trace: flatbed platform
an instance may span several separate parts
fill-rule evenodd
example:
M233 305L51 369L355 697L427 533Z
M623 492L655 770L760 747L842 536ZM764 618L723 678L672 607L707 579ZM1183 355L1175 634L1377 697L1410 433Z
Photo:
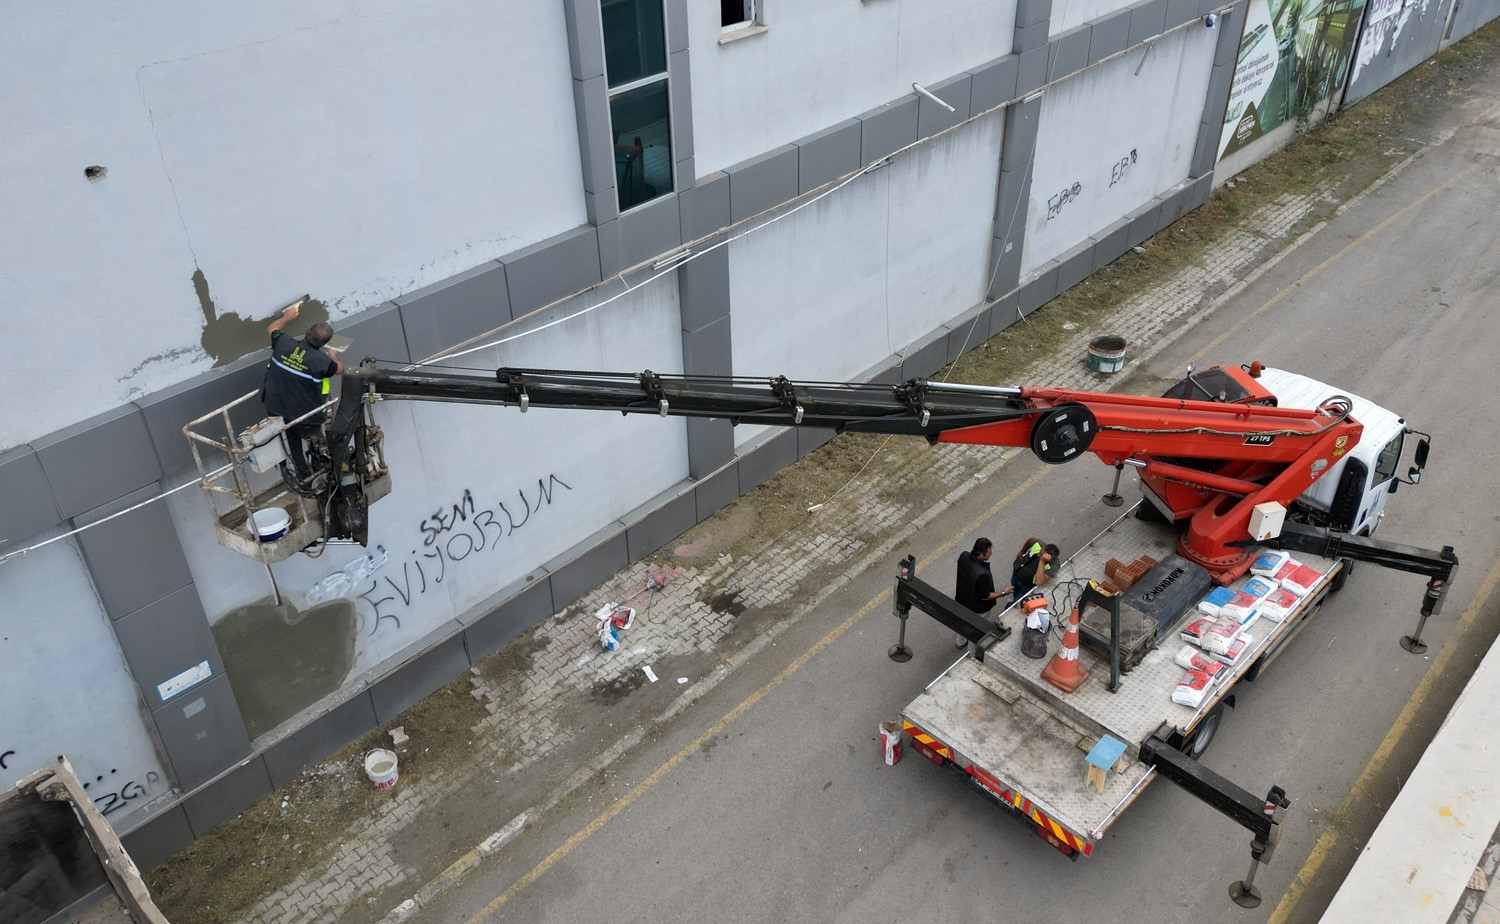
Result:
M982 774L1001 783L1000 797L1046 828L1033 810L1060 824L1083 842L1071 846L1085 853L1151 780L1154 774L1139 758L1140 744L1164 726L1186 737L1254 667L1260 658L1297 630L1323 596L1339 564L1316 556L1298 555L1298 559L1325 574L1282 623L1261 617L1247 631L1252 641L1234 666L1225 668L1199 708L1175 704L1170 696L1185 672L1172 658L1183 645L1177 631L1192 615L1173 621L1158 643L1133 669L1121 676L1117 692L1108 691L1109 663L1084 647L1079 658L1090 677L1071 695L1040 679L1059 643L1051 637L1047 659L1030 660L1020 652L1020 632L986 646L982 662L966 655L936 679L903 712L903 718L953 751L952 761L993 791ZM1128 511L1060 566L1045 589L1056 620L1067 620L1066 603L1077 595L1067 581L1105 580L1105 564L1111 557L1127 563L1144 554L1163 561L1174 551L1178 533L1172 527L1141 521ZM1106 778L1102 794L1086 783L1085 755L1104 733L1125 743L1126 751ZM1000 618L1009 625L1018 626L1022 618L1012 605Z

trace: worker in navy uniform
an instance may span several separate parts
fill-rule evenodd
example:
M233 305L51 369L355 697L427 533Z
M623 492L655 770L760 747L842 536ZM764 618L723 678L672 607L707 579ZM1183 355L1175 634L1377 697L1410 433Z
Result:
M325 346L333 335L333 328L325 322L313 324L299 341L282 329L298 316L301 301L285 309L268 327L271 340L272 354L264 376L261 397L267 412L289 422L318 409L328 400L331 377L343 372L344 368L336 353ZM305 454L304 441L320 437L324 414L318 413L286 428L285 436L292 476L300 489L310 488L311 475Z
M1011 589L1016 599L1020 600L1036 588L1046 583L1050 576L1053 562L1060 557L1060 551L1055 544L1045 544L1033 537L1027 539L1014 559L1011 582Z
M971 551L961 552L958 558L954 600L978 614L987 613L995 607L998 599L1011 593L1010 587L996 590L989 563L993 555L993 544L990 539L981 537L975 541ZM968 642L962 635L956 637L956 646L961 647Z

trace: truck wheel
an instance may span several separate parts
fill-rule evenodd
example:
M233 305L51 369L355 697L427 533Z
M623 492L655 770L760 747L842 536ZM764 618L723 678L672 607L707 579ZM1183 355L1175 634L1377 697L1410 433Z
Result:
M1337 593L1343 589L1353 569L1355 563L1351 560L1347 559L1343 559L1343 566L1335 576L1330 585L1330 593Z
M1184 750L1187 755L1196 760L1201 758L1214 739L1221 722L1224 710L1222 704L1213 710L1202 720L1194 731Z

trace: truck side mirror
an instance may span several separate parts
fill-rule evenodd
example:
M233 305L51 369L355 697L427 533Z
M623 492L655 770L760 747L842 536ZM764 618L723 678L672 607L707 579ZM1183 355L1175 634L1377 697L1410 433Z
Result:
M1419 441L1414 454L1414 465L1413 472L1418 473L1424 468L1427 462L1430 448L1430 441L1425 437Z
M1415 485L1419 483L1421 475L1420 467L1414 466L1409 470L1408 479L1408 483Z

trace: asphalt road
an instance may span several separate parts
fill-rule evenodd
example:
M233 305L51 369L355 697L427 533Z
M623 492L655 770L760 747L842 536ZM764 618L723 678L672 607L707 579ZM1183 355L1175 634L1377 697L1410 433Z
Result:
M1500 557L1500 471L1492 372L1500 357L1500 111L1485 126L1467 126L1350 210L1141 369L1133 390L1148 391L1180 376L1183 365L1261 361L1315 376L1396 410L1435 440L1424 482L1392 497L1379 538L1430 547L1453 545L1464 562L1443 614L1427 625L1428 655L1408 655L1396 640L1413 629L1424 581L1364 565L1264 678L1244 691L1204 763L1255 792L1280 783L1294 801L1277 855L1257 880L1268 900L1252 912L1231 905L1225 890L1249 865L1248 834L1168 783L1157 783L1114 825L1092 858L1071 863L1021 825L912 752L895 768L882 765L877 730L956 656L951 634L921 617L911 620L912 662L895 665L884 654L895 636L885 571L864 574L597 782L552 811L415 920L550 922L876 920L898 916L932 920L1314 921L1471 667L1496 634L1497 606L1473 606L1477 589ZM1026 456L1008 467L909 543L940 588L950 581L952 558L978 534L991 535L1003 552L1031 533L1074 547L1117 513L1097 502L1113 471L1090 460L1050 469ZM1449 638L1462 647L1413 720L1401 713Z

